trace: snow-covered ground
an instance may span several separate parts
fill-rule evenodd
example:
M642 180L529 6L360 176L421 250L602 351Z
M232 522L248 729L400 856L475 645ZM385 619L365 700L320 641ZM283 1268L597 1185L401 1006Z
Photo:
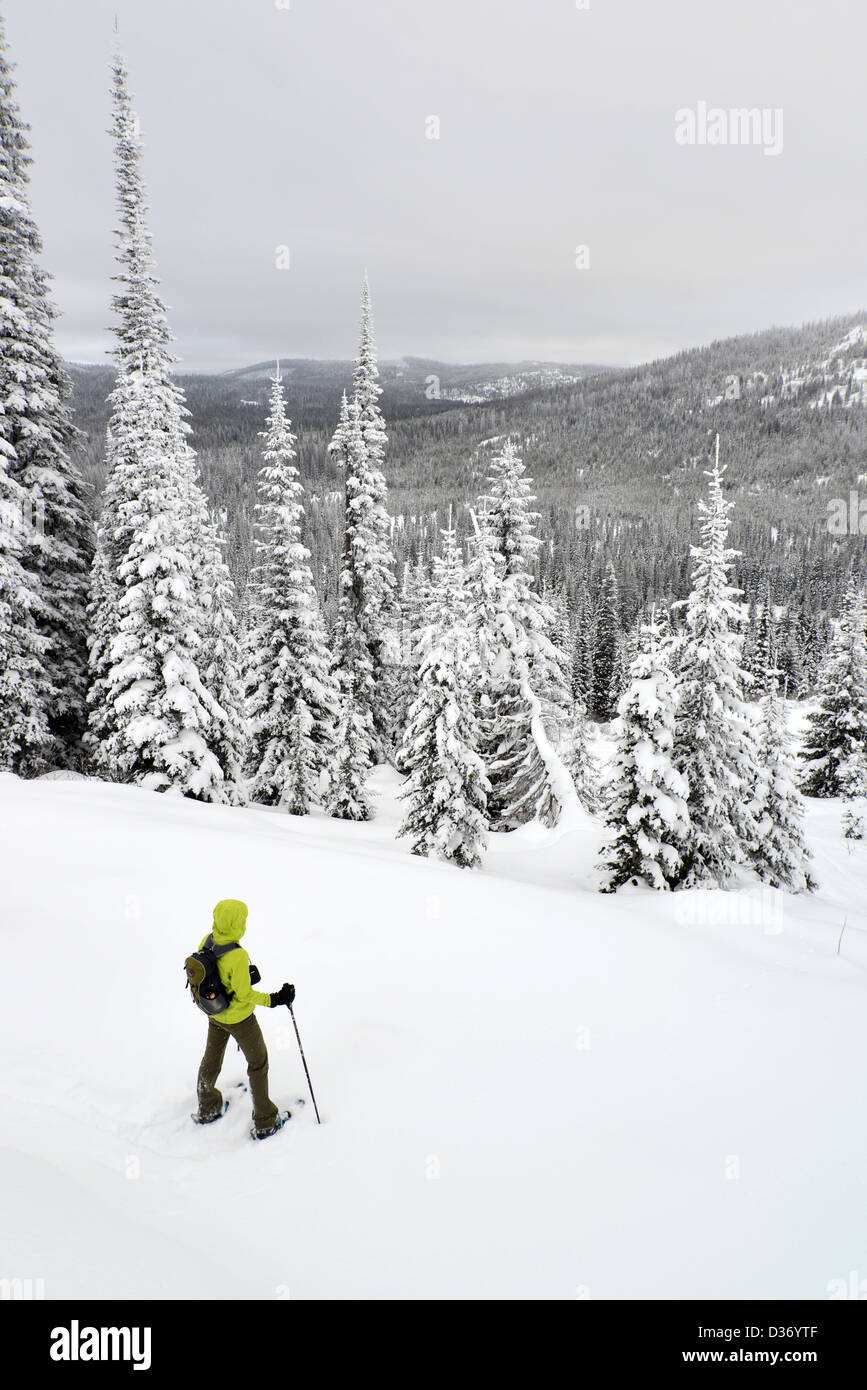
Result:
M414 858L394 834L400 812L395 775L377 771L378 817L368 825L205 806L90 780L0 778L3 873L0 1277L42 1280L45 1298L827 1298L829 1281L867 1275L865 1056L867 1049L867 846L846 853L836 803L810 803L808 830L820 891L800 899L757 888L735 893L596 892L599 831L592 823L492 837L485 869L477 873ZM274 1139L251 1144L244 1100L211 1128L192 1125L195 1077L207 1026L183 989L183 959L208 929L214 902L239 897L251 908L245 941L268 989L295 982L295 1010L324 1124L317 1126L310 1101ZM305 1094L305 1077L287 1011L257 1011L270 1049L273 1096L283 1104ZM230 1043L223 1082L243 1078L243 1059Z

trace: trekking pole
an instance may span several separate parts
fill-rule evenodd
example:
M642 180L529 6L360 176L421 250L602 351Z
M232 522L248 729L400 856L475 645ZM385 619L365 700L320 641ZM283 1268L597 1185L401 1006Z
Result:
M315 1099L308 1069L296 1021L291 1004L287 1006L291 1015L297 1038L306 1076L318 1123L321 1124L321 1121Z

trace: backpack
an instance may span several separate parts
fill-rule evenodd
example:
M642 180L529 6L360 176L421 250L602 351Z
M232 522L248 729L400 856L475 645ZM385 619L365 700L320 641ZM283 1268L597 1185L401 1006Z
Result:
M217 962L220 957L231 951L239 948L239 943L234 942L223 945L214 945L213 935L209 934L201 949L188 957L185 962L187 981L186 986L190 989L193 1002L209 1016L224 1011L234 996L233 992L226 989L219 975Z

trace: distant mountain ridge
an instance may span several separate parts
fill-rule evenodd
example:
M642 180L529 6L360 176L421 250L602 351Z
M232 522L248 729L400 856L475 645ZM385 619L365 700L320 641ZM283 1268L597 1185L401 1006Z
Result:
M738 553L737 582L752 603L767 592L803 626L791 642L817 652L826 636L824 615L836 612L850 575L867 572L865 536L832 528L828 518L867 483L867 414L864 385L867 310L793 328L774 328L697 347L638 367L614 369L537 362L446 365L433 359L407 358L381 364L382 406L387 425L386 473L398 572L435 553L450 515L463 542L471 531L470 508L486 490L493 451L507 437L514 439L532 480L539 520L538 580L576 605L595 602L610 559L615 565L627 627L646 603L684 599L714 436L719 433L727 496L733 504L731 544ZM264 362L226 374L179 374L187 399L194 446L210 501L224 519L231 570L242 594L252 560L255 493L273 364ZM337 590L342 478L327 448L337 422L341 393L352 386L354 362L281 361L300 473L309 497L307 538L330 618ZM104 479L104 435L113 368L70 366L77 423L87 436L84 472L98 494Z
M599 386L617 379L626 390L675 374L698 382L712 376L699 400L690 399L690 407L713 408L744 398L764 408L793 401L813 409L867 407L867 309L856 314L807 324L797 328L777 328L721 340L637 366L553 362L529 359L513 362L454 363L408 355L379 362L385 405L398 408L403 417L417 404L421 414L463 405L484 405L545 392L569 393L593 378ZM305 406L328 406L351 385L355 364L351 359L286 358L278 359L289 397L299 397ZM208 394L219 394L222 404L247 408L267 405L267 385L274 373L275 361L267 360L219 372L177 373L194 397L209 382ZM112 380L112 365L69 361L66 366L87 397L99 379ZM241 394L245 384L254 391Z
M419 399L475 404L576 383L589 375L620 369L592 364L569 364L531 360L515 362L453 363L412 356L379 362L380 381L384 390L404 405ZM349 360L280 358L280 370L289 388L342 389L351 382L355 363ZM227 382L265 382L274 375L275 361L264 361L213 375Z

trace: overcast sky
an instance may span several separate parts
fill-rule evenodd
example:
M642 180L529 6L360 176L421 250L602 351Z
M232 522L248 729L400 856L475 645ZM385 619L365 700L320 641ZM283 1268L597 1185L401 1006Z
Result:
M155 255L179 355L188 370L227 368L276 356L353 357L356 349L360 280L369 269L380 357L415 355L458 361L529 358L608 363L639 362L735 333L851 312L867 304L867 142L864 105L867 8L863 0L591 0L584 11L572 0L1 0L23 116L32 126L32 200L59 309L58 346L71 359L103 362L110 346L113 202L108 68L116 13L142 128ZM681 145L675 140L676 110L712 107L783 109L782 152L768 155L760 145ZM275 267L276 247L289 246L289 270ZM577 246L589 246L589 269L576 268Z

